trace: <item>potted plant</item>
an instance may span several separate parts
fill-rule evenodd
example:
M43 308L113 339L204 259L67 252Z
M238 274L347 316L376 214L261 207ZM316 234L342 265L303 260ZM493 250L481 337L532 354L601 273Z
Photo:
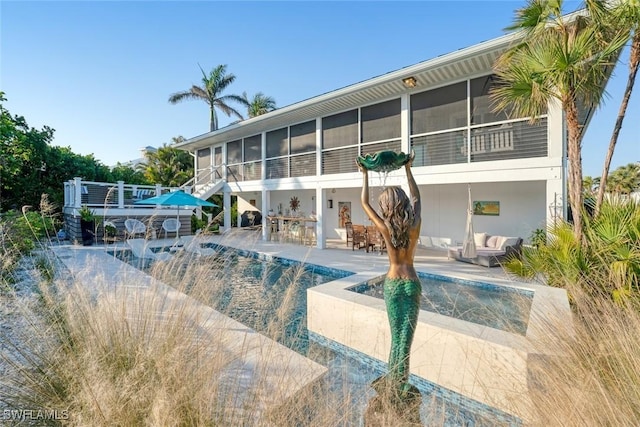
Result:
M85 205L83 205L79 211L81 228L82 240L84 246L89 246L93 244L94 236L95 217L94 212Z
M104 240L108 242L116 242L117 228L112 222L107 221L105 222L104 223Z

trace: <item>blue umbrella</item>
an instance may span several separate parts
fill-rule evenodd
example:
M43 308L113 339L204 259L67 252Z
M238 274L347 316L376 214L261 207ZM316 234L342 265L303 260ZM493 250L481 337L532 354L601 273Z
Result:
M177 219L179 219L179 211L181 206L203 206L216 207L218 205L196 197L181 190L167 193L146 199L134 202L134 204L160 205L167 206L177 206L178 209L177 214Z

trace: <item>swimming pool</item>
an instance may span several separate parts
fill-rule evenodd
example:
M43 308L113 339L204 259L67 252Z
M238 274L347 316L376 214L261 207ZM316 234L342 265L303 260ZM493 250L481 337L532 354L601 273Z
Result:
M321 381L328 391L344 398L350 398L360 413L364 413L371 392L370 383L386 371L386 358L373 358L366 354L310 332L307 328L308 300L308 291L355 276L353 272L333 269L308 263L303 263L250 251L233 249L218 245L208 245L218 252L217 256L202 260L212 278L223 285L206 303L217 310L304 355L330 369ZM412 376L411 381L419 387L424 396L422 408L423 419L429 417L426 413L432 410L434 400L438 402L449 425L495 424L495 420L509 424L520 424L518 419L501 411L440 388L434 383ZM292 308L279 320L286 328L270 327L274 317L280 316L284 298L288 298ZM135 266L140 266L140 262L127 251L116 251L113 255ZM176 264L175 268L189 268L187 264ZM353 421L356 425L362 423L359 419ZM184 272L178 272L177 277L182 277ZM333 318L332 323L341 321Z
M509 288L488 283L457 279L445 276L423 273L418 274L422 284L421 310L432 312L474 323L526 336L529 315L533 298L533 292L514 288ZM355 292L383 299L383 277L379 277L364 283L348 288L349 291Z

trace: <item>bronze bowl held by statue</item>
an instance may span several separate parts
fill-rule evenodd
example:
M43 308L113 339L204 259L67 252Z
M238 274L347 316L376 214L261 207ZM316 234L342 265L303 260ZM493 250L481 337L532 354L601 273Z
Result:
M383 150L375 153L357 157L356 162L363 168L370 171L381 172L387 172L399 169L407 163L414 157L414 153L408 154L401 152L397 152L390 150Z

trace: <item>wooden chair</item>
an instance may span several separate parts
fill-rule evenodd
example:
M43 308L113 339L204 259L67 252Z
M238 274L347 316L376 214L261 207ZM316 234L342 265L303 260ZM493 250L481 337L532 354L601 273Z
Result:
M347 222L345 223L346 235L346 242L347 248L351 242L353 241L353 225L351 222Z
M352 250L357 247L359 249L366 247L366 230L364 225L352 225L352 235L351 242Z
M386 249L386 244L384 239L380 233L375 226L366 226L366 249L368 253L370 250L375 251L377 247L377 249L381 255Z

